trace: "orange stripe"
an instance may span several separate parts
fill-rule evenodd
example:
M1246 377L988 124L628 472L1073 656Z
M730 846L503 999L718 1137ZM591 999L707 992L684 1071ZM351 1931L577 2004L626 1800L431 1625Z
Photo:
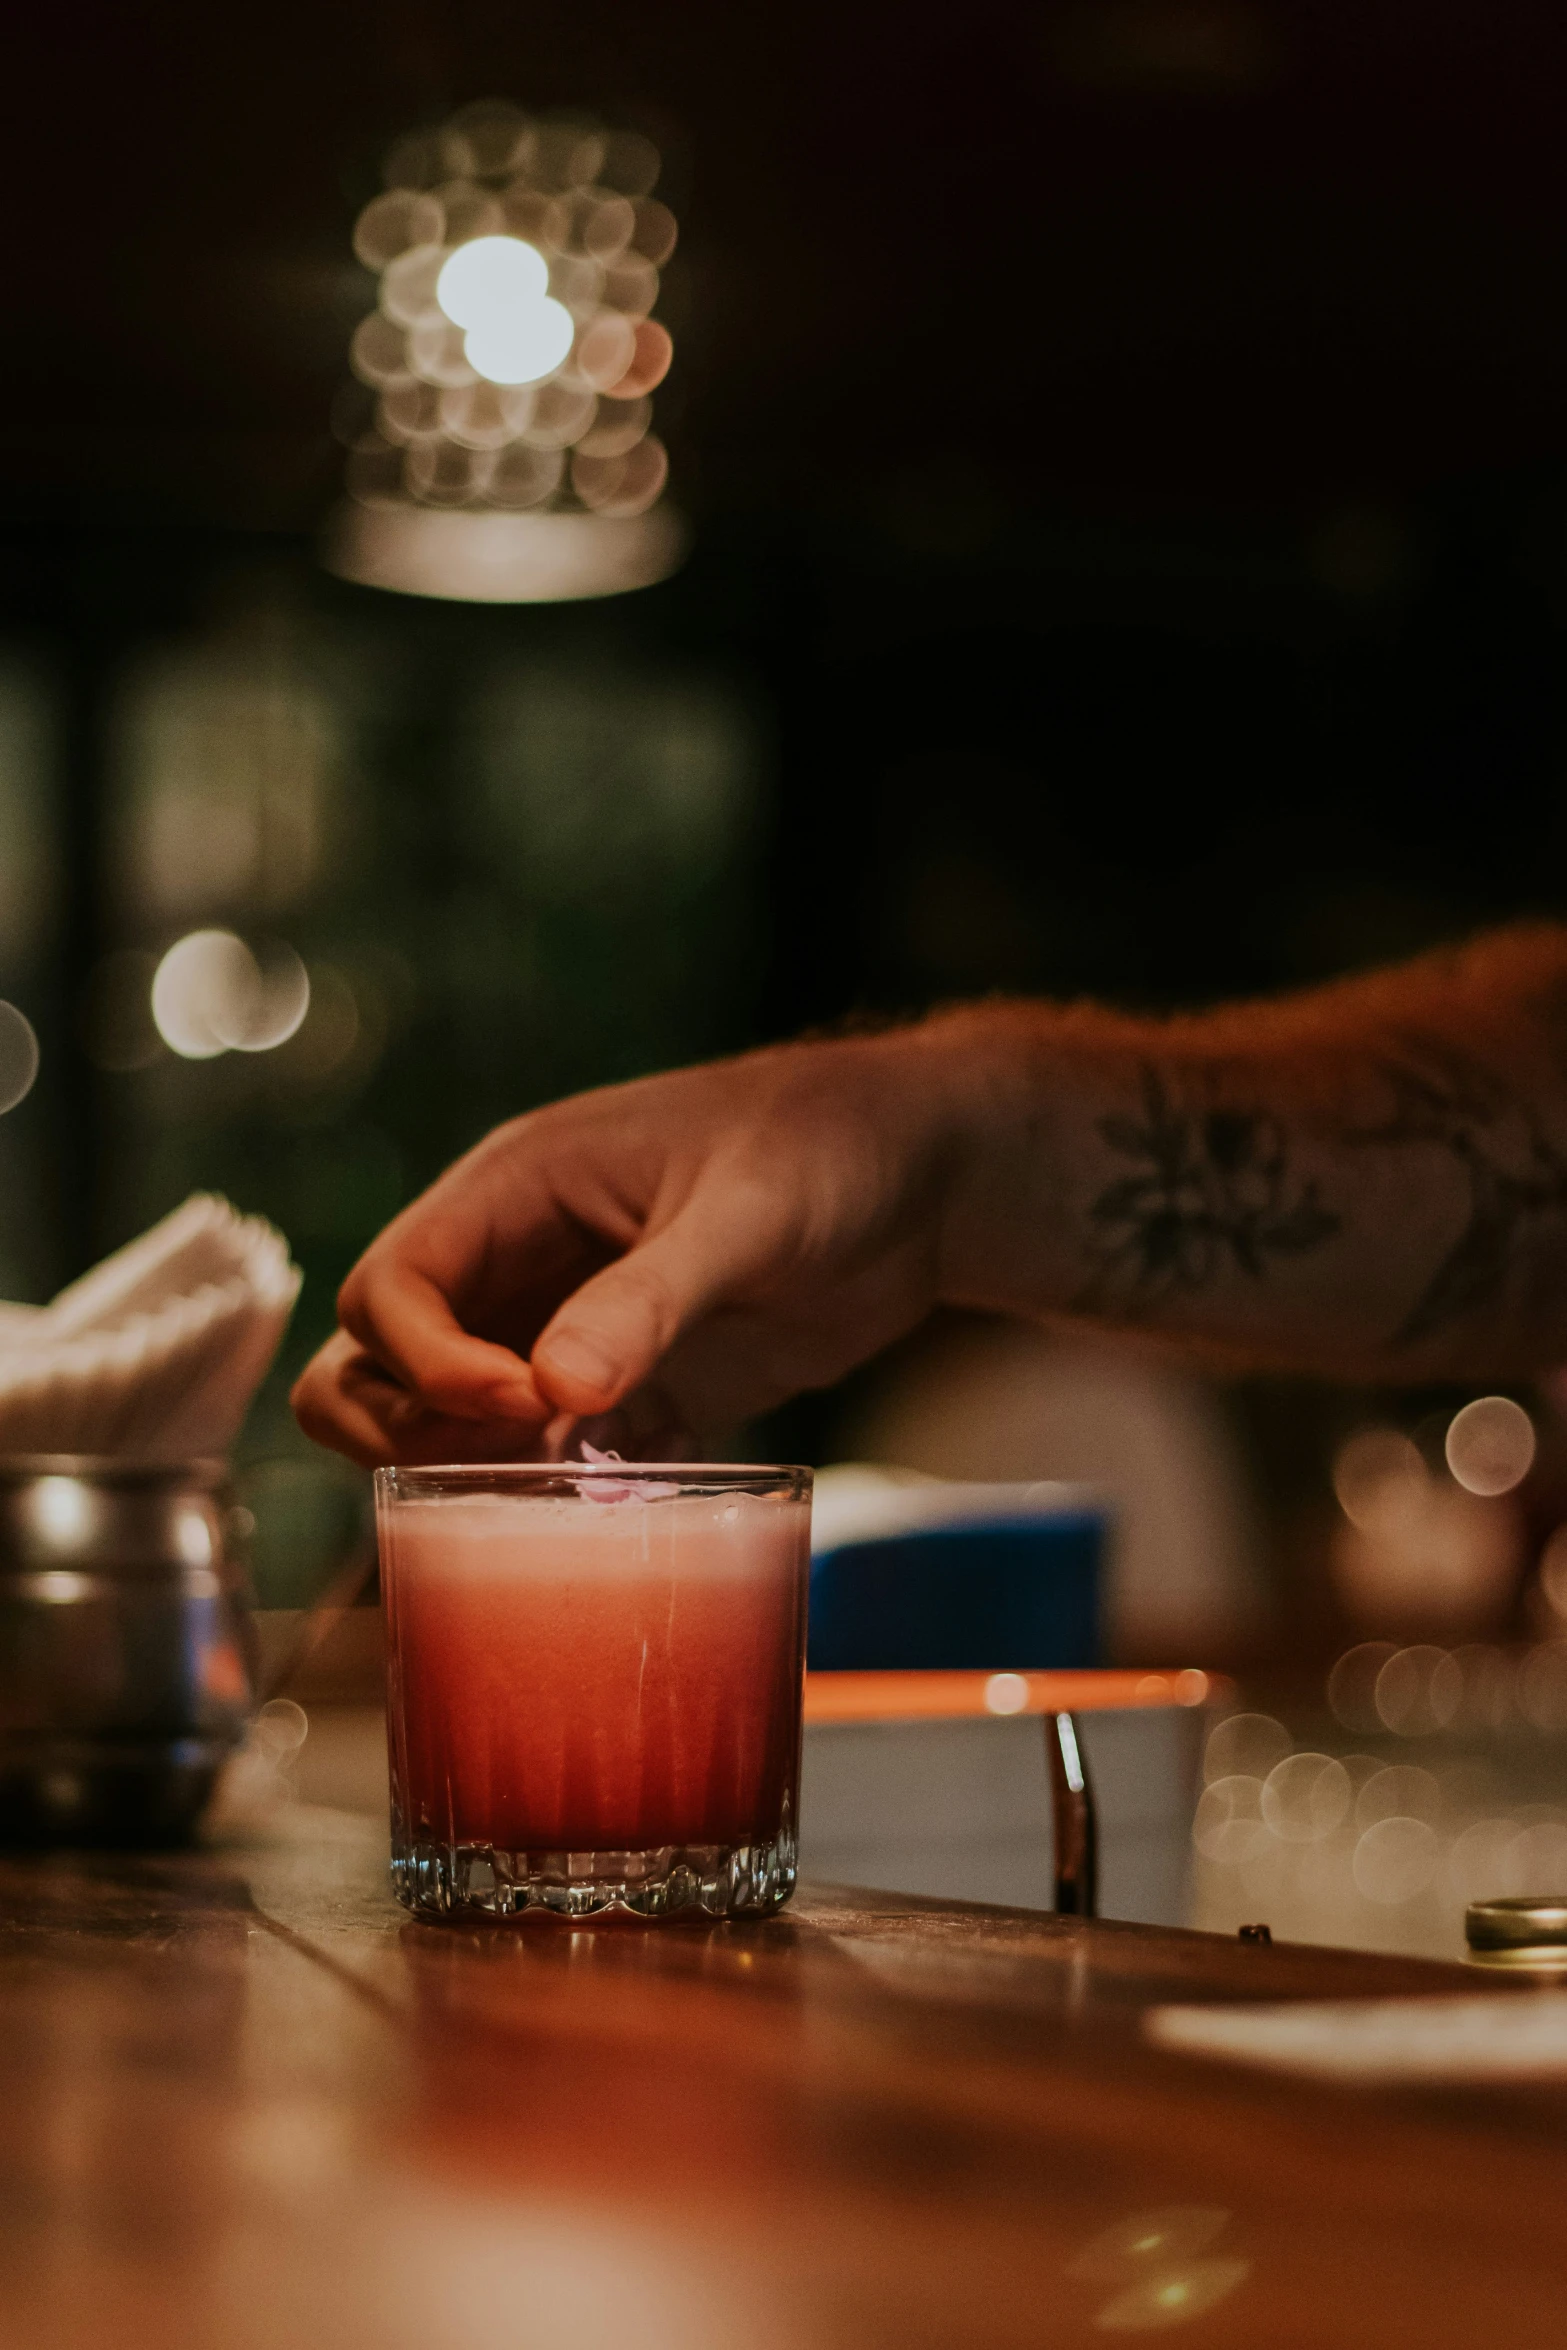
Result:
M804 1681L806 1722L863 1722L1110 1709L1218 1703L1231 1693L1224 1677L1188 1669L1179 1672L1075 1671L988 1674L969 1671L808 1672ZM1020 1702L1019 1684L1026 1684L1026 1697Z

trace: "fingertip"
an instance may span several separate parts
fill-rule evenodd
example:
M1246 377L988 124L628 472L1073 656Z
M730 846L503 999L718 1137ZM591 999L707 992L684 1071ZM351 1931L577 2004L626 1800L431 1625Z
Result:
M514 1390L492 1391L453 1411L452 1416L523 1428L532 1433L539 1433L556 1415L556 1406L532 1388L526 1396Z
M368 1469L379 1466L395 1457L395 1445L390 1433L372 1413L343 1393L320 1389L319 1383L309 1383L308 1376L297 1384L293 1399L297 1422L310 1441L338 1453Z
M460 1417L520 1422L540 1427L554 1415L555 1408L543 1395L528 1363L499 1347L484 1344L484 1354L491 1359L481 1369L476 1361L453 1367L450 1373L423 1382L421 1392L427 1401ZM505 1355L505 1363L497 1364L493 1358Z
M548 1399L552 1410L578 1416L590 1416L613 1408L628 1383L624 1373L597 1341L573 1327L547 1333L536 1345L531 1360L535 1389Z
M528 1363L506 1346L454 1330L422 1333L416 1343L406 1343L390 1362L392 1374L423 1406L458 1419L514 1421L537 1427L549 1418L553 1408L541 1396ZM373 1350L378 1357L391 1350L379 1347Z

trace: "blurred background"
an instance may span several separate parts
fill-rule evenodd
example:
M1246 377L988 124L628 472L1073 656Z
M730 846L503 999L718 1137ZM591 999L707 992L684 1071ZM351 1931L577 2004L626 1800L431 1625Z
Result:
M1562 912L1567 841L1567 190L1559 166L1567 29L1544 7L1352 0L981 0L960 14L839 6L748 17L695 0L565 14L381 0L226 19L181 0L130 17L93 1L14 36L1 102L11 198L0 424L0 989L37 1030L38 1080L0 1124L0 1296L37 1301L199 1186L277 1221L307 1274L288 1350L246 1433L263 1599L297 1606L318 1587L358 1510L358 1488L292 1432L285 1387L330 1324L336 1282L385 1219L497 1119L563 1092L832 1022L1004 988L1166 1007L1315 981L1518 916ZM769 1455L1104 1484L1122 1511L1112 1637L1127 1661L1229 1667L1261 1698L1207 1822L1211 1904L1251 1907L1298 1848L1351 1886L1367 1834L1392 1817L1419 1907L1465 1834L1567 1833L1548 1786L1363 1789L1407 1738L1514 1744L1527 1780L1565 1727L1567 1439L1549 1395L1523 1394L1528 1456L1505 1490L1465 1485L1447 1432L1468 1393L1367 1395L1300 1383L1202 1383L1170 1358L951 1320L750 1438ZM378 290L351 240L401 140L490 98L585 113L656 142L681 239L657 292L676 358L655 399L689 557L663 584L596 601L497 604L392 593L330 575L319 548L363 426L348 349ZM151 983L170 947L214 927L242 936L287 1015L269 1049L189 1051ZM1371 1757L1276 1815L1330 1827L1284 1836L1262 1803L1282 1754L1359 1739Z

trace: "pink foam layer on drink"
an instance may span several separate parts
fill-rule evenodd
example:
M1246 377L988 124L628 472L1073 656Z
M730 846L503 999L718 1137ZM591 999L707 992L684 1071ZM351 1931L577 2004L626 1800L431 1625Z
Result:
M395 1797L411 1837L535 1852L644 1850L672 1845L745 1843L774 1837L796 1798L810 1512L803 1501L738 1494L646 1499L633 1495L612 1501L475 1496L401 1502L381 1517L382 1568L388 1618Z

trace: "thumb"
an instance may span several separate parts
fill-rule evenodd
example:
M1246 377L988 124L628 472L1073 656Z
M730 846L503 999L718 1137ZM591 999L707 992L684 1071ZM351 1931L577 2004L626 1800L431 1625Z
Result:
M562 1408L583 1415L608 1411L648 1378L679 1337L715 1305L728 1299L778 1261L782 1245L776 1215L768 1215L753 1196L735 1199L717 1216L709 1203L694 1198L664 1232L638 1246L583 1284L558 1310L531 1350L531 1370L540 1393Z

